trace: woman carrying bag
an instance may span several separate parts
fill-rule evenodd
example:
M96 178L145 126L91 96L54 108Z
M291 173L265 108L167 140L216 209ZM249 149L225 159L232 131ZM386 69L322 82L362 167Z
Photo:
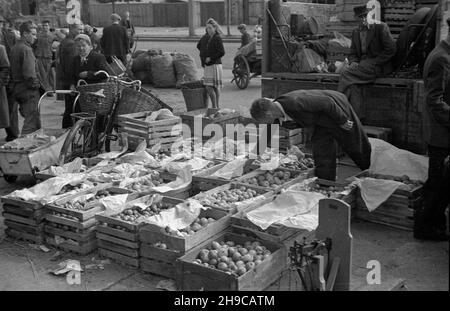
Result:
M214 19L210 18L206 24L206 33L200 40L197 45L200 52L200 57L202 66L204 69L204 83L207 93L211 100L213 108L219 108L220 89L222 88L222 64L221 59L225 54L224 48L221 36L220 36L222 32L218 23Z

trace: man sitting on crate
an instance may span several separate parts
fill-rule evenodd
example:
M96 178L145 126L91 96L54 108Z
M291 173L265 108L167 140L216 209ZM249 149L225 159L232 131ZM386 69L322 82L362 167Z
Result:
M290 123L296 123L297 127L306 128L314 128L312 137L313 153L316 168L315 173L318 178L334 181L336 180L336 141L362 171L370 167L371 146L360 121L347 99L342 93L330 90L299 90L284 94L275 99L261 98L254 101L250 109L251 116L259 123L270 124L278 123L283 126Z
M364 100L362 97L360 85L372 83L379 77L390 74L393 70L391 60L395 54L396 50L396 44L390 32L388 25L382 22L378 22L373 24L368 24L367 19L367 15L370 11L365 5L354 7L355 16L360 19L361 23L359 27L353 30L352 36L351 53L348 59L349 67L342 72L339 80L338 91L345 94L349 100L359 118L363 120L366 116L365 113Z

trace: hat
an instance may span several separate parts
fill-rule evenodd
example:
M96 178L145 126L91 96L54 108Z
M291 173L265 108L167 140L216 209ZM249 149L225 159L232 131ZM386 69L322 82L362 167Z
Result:
M88 43L92 46L92 44L91 40L89 36L85 34L80 34L75 37L75 41L79 40L83 40L87 42Z
M111 16L111 19L114 21L120 21L121 19L120 15L119 15L115 13L114 12Z
M366 7L368 6L363 5L361 6L357 6L353 8L355 16L360 17L368 14L371 10Z

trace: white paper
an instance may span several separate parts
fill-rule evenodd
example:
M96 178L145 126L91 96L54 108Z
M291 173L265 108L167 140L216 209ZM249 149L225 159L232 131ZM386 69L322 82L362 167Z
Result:
M189 226L199 217L201 210L207 209L197 201L192 199L180 204L179 204L172 208L163 211L159 214L151 217L142 219L143 222L153 224L159 227L163 228L168 227L173 230L178 230L183 229Z
M373 138L369 138L372 147L371 160L371 164L369 168L369 173L399 176L407 175L411 180L416 180L424 182L427 180L428 174L428 157L416 154L396 147L382 140Z
M377 208L391 196L397 189L403 185L403 183L391 180L380 179L376 179L367 177L360 179L356 178L355 184L360 188L361 196L370 212L374 211Z
M194 173L195 173L202 170L212 163L212 161L196 157L195 158L182 162L171 162L166 165L162 166L167 172L172 173L176 173L181 170L188 166L191 166L193 174Z
M154 165L159 165L158 161L146 151L146 141L144 140L137 147L135 152L123 155L123 156L118 159L117 160L118 163L128 163L135 164L142 163Z
M69 173L78 173L82 171L82 169L85 169L85 167L82 163L82 159L80 158L76 158L71 162L67 163L62 166L51 166L48 170L49 175L60 176Z
M104 207L108 214L117 214L121 212L124 208L128 198L128 194L120 194L122 195L117 195L105 197L100 199L99 201Z
M314 231L318 227L319 221L319 215L318 210L319 206L320 205L316 204L309 213L290 217L288 219L281 221L277 223L287 227L303 230Z
M211 173L211 177L221 178L227 180L231 180L232 178L242 176L244 171L244 167L248 160L243 156L241 156L229 162L221 168L212 174Z
M145 122L149 122L158 120L162 120L172 118L174 117L173 113L170 110L166 109L161 109L151 113L151 114L146 117Z
M319 193L303 191L287 191L277 196L275 200L258 208L246 213L246 217L254 224L265 230L271 225L278 222L283 221L295 216L309 213L318 203L320 199L326 198L325 196Z

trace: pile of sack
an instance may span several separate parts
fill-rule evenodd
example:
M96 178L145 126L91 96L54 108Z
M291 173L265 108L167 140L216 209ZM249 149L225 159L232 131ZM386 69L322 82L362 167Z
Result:
M180 88L182 83L194 81L198 80L197 66L194 59L190 56L186 54L174 52L175 53L163 52L160 50L150 49L152 50L145 51L139 50L133 53L132 58L132 63L130 67L131 72L127 72L130 76L140 80L145 84L151 84L158 88Z

